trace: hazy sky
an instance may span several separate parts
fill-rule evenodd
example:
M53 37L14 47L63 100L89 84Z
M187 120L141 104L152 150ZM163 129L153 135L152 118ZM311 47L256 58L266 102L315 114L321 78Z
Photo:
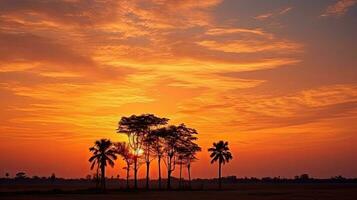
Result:
M172 124L184 123L199 130L199 142L204 151L199 154L199 161L193 165L193 177L216 177L217 165L209 166L207 149L213 142L221 139L228 140L235 159L224 168L223 175L252 176L279 176L292 177L306 172L315 177L346 176L357 176L357 123L357 0L270 0L126 0L117 1L93 0L0 0L0 177L9 171L11 175L19 171L25 171L30 175L48 176L53 172L62 177L83 177L89 173L88 150L95 139L107 138L117 141L126 139L114 132L121 116L145 113L153 113L159 116L170 118ZM123 163L118 162L117 166L109 171L109 175L122 173ZM156 178L156 173L153 169L151 178Z

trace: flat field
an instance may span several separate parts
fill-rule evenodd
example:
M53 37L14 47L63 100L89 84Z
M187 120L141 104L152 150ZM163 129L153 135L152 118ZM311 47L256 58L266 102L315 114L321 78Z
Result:
M46 191L44 187L41 191L38 190L34 191L28 190L25 192L18 191L4 192L4 191L0 193L0 199L5 200L63 200L67 199L80 200L98 200L103 199L108 200L129 199L137 200L141 199L150 200L164 199L171 200L186 200L195 199L210 200L221 199L228 200L232 199L245 200L256 200L260 199L273 200L286 200L290 199L297 200L357 200L357 184L234 184L226 187L227 189L220 191L211 189L207 190L181 191L175 190L171 191L147 190L130 191L110 189L104 194L96 193L90 190L75 190L71 191L67 190L52 190Z

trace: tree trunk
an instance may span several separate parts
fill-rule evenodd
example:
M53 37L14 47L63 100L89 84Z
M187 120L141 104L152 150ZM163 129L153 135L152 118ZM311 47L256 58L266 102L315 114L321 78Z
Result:
M99 165L97 165L96 176L96 187L98 190L99 186L99 180L100 182L99 173Z
M181 190L182 186L182 160L180 163L180 167L179 180L179 187Z
M134 163L134 189L135 189L139 188L137 186L137 158L135 158Z
M221 162L219 162L219 189L221 189L222 188L221 183Z
M171 188L171 181L172 165L172 156L169 156L168 158L167 167L168 171L167 176L168 176L167 181L167 189L170 190Z
M126 177L126 186L128 190L129 188L129 174L130 166L131 165L127 164L127 169L126 174L127 172Z
M191 190L191 177L190 168L190 164L187 165L188 173L189 187Z
M147 167L146 174L146 189L149 189L149 174L150 162L148 161L146 161L146 169Z
M106 189L106 185L105 181L106 183L105 176L105 167L102 163L101 168L101 174L102 188L104 191Z
M167 189L170 190L171 188L171 171L169 168L168 172L167 185Z
M159 178L158 176L158 183L159 181L158 186L160 190L161 188L161 156L158 156L158 174Z

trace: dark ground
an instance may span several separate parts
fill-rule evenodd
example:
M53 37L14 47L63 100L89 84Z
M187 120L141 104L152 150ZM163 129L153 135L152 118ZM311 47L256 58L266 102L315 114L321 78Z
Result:
M258 183L256 184L231 184L225 185L225 190L220 191L211 189L188 191L180 191L176 190L172 191L160 191L156 190L148 191L142 189L137 191L130 191L110 189L104 194L99 194L92 190L66 190L58 189L54 190L47 187L40 190L32 190L24 187L22 191L20 186L16 186L16 192L13 188L7 191L3 189L0 193L0 200L62 200L66 199L83 200L92 200L104 199L108 200L121 199L144 199L148 200L161 199L178 200L201 199L209 200L218 199L222 199L227 200L231 199L248 200L264 199L271 200L286 200L290 199L299 200L357 200L357 184L328 184L324 183L318 184L276 184Z

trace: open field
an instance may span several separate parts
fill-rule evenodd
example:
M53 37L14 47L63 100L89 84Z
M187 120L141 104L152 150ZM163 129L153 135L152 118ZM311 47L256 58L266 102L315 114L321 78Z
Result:
M229 185L226 190L219 191L215 190L176 191L156 191L158 190L149 191L142 190L136 191L130 191L110 190L104 194L100 194L87 190L63 191L65 190L45 191L7 192L2 192L0 196L2 200L52 200L76 199L81 200L104 199L108 200L115 199L164 199L177 200L200 199L205 199L210 200L223 198L226 199L254 200L258 199L281 200L291 199L298 200L322 199L327 200L351 200L357 199L357 184L237 184L233 185Z

